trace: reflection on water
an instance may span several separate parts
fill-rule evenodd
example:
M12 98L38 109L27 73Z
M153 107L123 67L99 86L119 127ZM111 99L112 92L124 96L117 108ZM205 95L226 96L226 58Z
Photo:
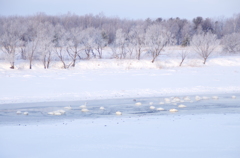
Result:
M14 123L14 124L26 122L30 123L34 123L44 121L49 121L63 119L80 119L84 118L119 117L135 117L147 115L177 115L209 113L215 113L213 114L221 113L225 114L232 113L240 113L240 95L235 94L236 98L234 100L231 94L226 95L218 95L218 99L210 95L202 96L198 97L194 96L189 96L190 100L183 98L186 96L166 97L142 98L120 99L98 100L88 100L86 106L88 110L87 112L82 112L80 106L84 105L85 101L61 102L53 102L33 103L11 104L0 105L0 124L5 124ZM49 112L55 112L61 110L63 111L58 115L49 115ZM176 109L179 111L174 113L169 112L170 109ZM123 112L121 116L116 116L117 111ZM181 104L187 106L183 108L177 107ZM71 109L63 108L70 105L71 105ZM137 102L141 102L141 105L136 105ZM21 111L21 114L17 114L16 111ZM28 112L28 115L24 115L23 112ZM100 109L100 107L104 107L104 110ZM156 108L164 108L160 110ZM165 104L159 104L160 102Z

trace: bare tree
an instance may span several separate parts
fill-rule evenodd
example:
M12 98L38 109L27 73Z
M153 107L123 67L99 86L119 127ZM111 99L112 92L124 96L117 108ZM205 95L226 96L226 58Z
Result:
M133 59L134 47L135 47L134 40L135 36L134 38L134 33L130 31L131 32L125 33L125 51L126 55L125 53L125 58L131 59L132 57Z
M181 60L181 61L179 65L181 68L182 64L187 57L189 53L189 51L185 49L184 49L179 53Z
M105 32L98 29L93 29L93 33L91 42L93 43L91 44L93 47L98 53L98 56L101 60L103 53L103 48L107 45L108 41L108 38Z
M20 44L21 43L20 39L21 35L21 31L19 21L16 20L18 19L7 19L2 25L2 29L3 29L0 39L0 46L1 50L5 53L5 58L10 64L10 68L13 69L14 69L15 65L15 59L16 49Z
M39 39L37 38L33 39L32 41L28 41L26 44L26 50L25 48L27 60L29 60L29 69L32 69L32 64L35 54L38 50Z
M214 31L213 33L217 35L218 39L222 38L223 36L223 28L225 20L223 17L219 17L212 20L216 21L213 23Z
M202 58L204 59L203 64L205 64L208 58L216 48L219 44L219 40L218 40L216 35L208 32L209 33L203 33L194 35L190 43L194 51Z
M123 59L126 58L127 53L126 49L127 39L127 35L122 29L118 29L116 32L116 38L115 42L117 47L119 48L119 52L118 57L119 59Z
M55 37L56 38L54 42L55 42L54 51L62 63L63 64L63 68L66 69L70 67L73 63L70 59L71 58L68 53L66 53L65 49L67 44L67 40L66 31L63 27L64 26L58 25L57 25L54 27Z
M176 44L179 45L181 44L184 39L184 34L183 34L185 30L183 30L187 28L186 27L185 25L188 25L188 21L185 19L181 19L177 17L178 18L172 19L174 18L169 18L171 19L167 20L165 25L167 28L172 34L172 36L173 34L176 41Z
M199 17L194 18L193 21L193 25L194 23L193 29L196 31L200 29L201 31L202 29L203 18L199 16Z
M223 51L225 51L231 53L240 53L240 33L231 33L233 34L225 35L223 38L221 42L223 46Z
M138 25L134 27L133 27L129 33L130 35L131 33L132 40L131 38L131 42L133 46L136 53L136 57L139 61L141 59L141 55L143 51L143 47L145 46L145 34L144 27L142 25Z
M205 33L210 32L214 32L214 28L212 20L208 18L207 17L204 21L203 19L202 25L202 29Z
M191 24L190 23L186 23L183 27L181 31L182 38L181 45L184 46L189 46L190 45L191 33L192 33L191 30Z
M55 52L59 58L63 65L64 70L65 69L68 69L73 63L71 59L70 61L70 58L66 52L65 52L63 43L60 43L64 41L59 41L59 43L58 47L55 47Z
M89 27L91 28L88 28L82 31L81 34L81 43L82 49L86 56L86 59L90 59L92 57L96 58L96 55L93 50L94 46L95 42L94 44L95 29L93 27Z
M161 53L164 47L174 42L173 39L172 35L166 28L161 25L156 24L152 24L154 25L149 26L146 32L146 43L148 47L148 49L152 56L152 62L151 60L152 64Z
M51 23L45 22L46 23L41 23L40 26L38 34L39 41L38 46L39 46L39 50L41 53L41 59L45 70L49 68L52 56L52 53L54 45L53 40L54 42L54 29Z
M39 21L35 20L31 21L30 21L27 26L29 29L33 30L32 33L27 36L29 36L27 40L26 39L24 46L25 44L25 50L26 58L29 62L29 69L32 69L32 65L34 58L39 54L35 54L39 51L39 46L41 39L42 34L41 29L42 29L41 24Z
M76 62L78 55L79 57L79 52L81 51L80 46L82 41L81 36L81 31L83 31L79 28L73 28L68 32L67 37L66 41L67 40L66 50L69 55L72 59L72 67L75 67Z
M117 49L118 49L115 42L114 42L108 46L110 47L110 48L112 52L111 58L118 58Z
M225 23L223 27L223 33L224 35L229 34L240 32L240 12L239 14L235 14L233 17L229 18L226 20L225 19Z
M64 67L75 66L77 59L102 58L104 47L108 45L112 48L113 57L122 59L127 58L136 58L140 60L143 52L147 51L152 57L152 63L161 55L165 45L172 44L175 40L177 45L188 46L195 33L197 37L201 35L207 36L208 32L216 34L218 39L222 39L222 43L224 50L232 53L239 52L238 40L240 29L240 14L236 14L229 18L220 18L216 19L197 17L190 21L185 19L175 18L164 19L160 18L153 20L149 18L145 20L133 20L121 19L117 17L106 17L102 14L96 15L89 14L80 16L70 13L58 16L49 16L43 13L30 16L6 17L0 15L0 48L4 54L5 59L9 62L13 70L15 59L19 57L17 53L20 53L21 60L29 60L29 67L32 68L32 61L41 59L44 68L48 68L53 57L57 55L60 60L64 63ZM201 55L205 63L211 51L207 51L207 54ZM209 48L203 48L211 50L213 44L209 44ZM53 26L55 31L51 31ZM60 31L56 29L61 27ZM195 43L192 40L192 45Z

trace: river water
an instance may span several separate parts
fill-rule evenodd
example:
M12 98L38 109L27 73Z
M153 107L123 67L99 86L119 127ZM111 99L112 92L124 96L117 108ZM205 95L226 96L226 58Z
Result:
M40 123L46 121L56 121L64 119L83 119L87 118L120 117L134 117L154 115L185 115L208 114L221 114L236 113L240 113L240 94L220 94L218 99L212 99L213 95L204 95L210 99L204 99L197 101L194 96L189 96L190 101L166 103L164 99L173 97L177 97L183 100L184 96L160 97L136 98L119 99L97 100L76 101L56 102L45 102L31 103L9 104L4 104L0 105L0 125L14 124L16 125L25 123ZM59 116L49 115L48 112L58 111L56 110L63 110L67 112ZM88 112L82 112L80 106L86 103ZM163 111L159 111L155 109L150 109L150 106L154 106L156 108L163 108ZM168 111L173 108L178 109L178 112L172 113ZM72 109L68 110L63 107L71 105ZM122 116L117 116L116 113L118 111L122 112ZM182 104L186 106L185 108L179 108L178 105ZM134 104L140 101L142 105L138 106ZM103 111L99 109L101 106L105 108ZM21 111L21 114L16 114L17 111ZM24 115L23 112L28 112L28 115ZM233 95L237 97L234 100L232 97ZM160 102L164 102L164 104L159 104Z

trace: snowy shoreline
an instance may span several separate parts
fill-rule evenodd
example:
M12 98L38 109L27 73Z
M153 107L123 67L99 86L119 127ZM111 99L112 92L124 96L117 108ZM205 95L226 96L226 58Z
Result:
M0 104L1 114L0 157L24 157L29 158L56 157L61 158L82 156L86 158L101 157L133 157L144 158L148 157L183 158L200 157L238 158L240 153L239 135L240 129L239 122L240 76L239 65L240 57L210 59L205 66L189 66L177 67L178 60L175 61L175 66L159 68L153 68L151 63L142 61L134 63L130 69L123 65L114 67L114 61L107 61L105 65L100 62L79 62L76 68L67 70L57 69L44 70L36 65L33 70L23 69L9 70L6 65L0 67ZM193 102L160 105L159 103L166 97L178 96L182 98L187 95ZM61 116L47 115L51 111L63 109L72 102L72 110ZM89 114L82 113L79 107L87 100L89 104ZM217 95L219 99L213 99L197 101L194 95L211 97ZM152 113L149 107L150 100L156 108L161 107L166 110ZM100 115L99 106L104 106L108 115ZM137 108L133 99L142 102L142 109ZM29 115L15 114L19 110L30 113ZM179 112L175 113L169 112L169 108L177 108ZM179 104L185 104L187 108L179 109ZM123 112L121 116L114 114L119 110ZM95 66L99 63L104 65L101 69ZM236 95L236 99L231 99L232 95ZM124 100L130 101L126 105ZM128 65L125 60L122 64ZM14 148L14 152L9 151Z
M134 60L98 60L82 61L77 63L76 67L66 70L55 68L45 70L40 63L35 63L32 70L27 69L26 65L18 61L19 68L14 70L10 70L7 63L0 63L0 104L24 103L37 102L72 101L83 100L93 100L127 98L152 97L173 96L217 94L240 94L240 73L239 68L240 60L239 56L223 56L219 57L210 58L206 65L201 65L201 61L197 59L190 59L185 62L182 67L178 67L179 59L163 59L153 64L148 60L142 60L138 61ZM55 66L61 64L56 61ZM158 67L161 63L161 69Z
M142 93L142 95L136 95L125 97L124 95L122 96L117 96L95 97L97 96L89 97L82 97L84 98L76 97L65 97L68 95L64 95L64 97L59 96L61 97L54 98L55 95L51 96L43 97L29 97L31 98L24 97L22 98L18 97L17 99L13 97L14 98L1 98L0 101L0 106L3 105L19 104L26 103L45 103L64 102L73 102L77 101L79 102L83 102L91 100L104 100L123 99L136 99L136 100L144 98L156 98L173 97L196 96L205 96L224 95L230 97L234 95L240 96L240 86L236 91L236 87L235 87L231 89L230 87L228 91L223 88L218 87L214 90L210 91L202 91L190 92L180 93L175 90L171 90L176 93L173 93L168 90L168 93L150 94L152 95ZM224 91L218 91L222 89L224 89ZM145 90L148 91L150 90ZM81 94L76 94L79 95Z

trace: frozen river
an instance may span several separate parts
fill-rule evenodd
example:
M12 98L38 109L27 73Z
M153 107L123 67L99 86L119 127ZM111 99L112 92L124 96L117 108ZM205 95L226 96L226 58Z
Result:
M233 100L231 94L225 95L218 95L218 99L213 99L211 94L200 98L206 98L197 101L195 96L189 96L189 100L184 100L184 96L180 96L174 97L180 100L176 101L165 102L165 98L172 100L175 98L173 97L143 98L120 99L104 100L90 100L86 101L86 108L90 111L86 112L82 112L80 106L85 104L84 101L52 102L29 103L13 104L5 104L0 105L0 121L1 125L6 124L17 124L38 123L42 121L52 121L62 119L70 119L93 118L100 118L119 117L114 114L118 111L122 112L122 117L134 117L156 115L182 115L186 114L190 115L199 114L224 114L233 113L240 114L240 96L236 96ZM66 112L60 116L50 115L47 113L59 110L63 110ZM173 108L178 110L178 112L174 114L168 111ZM179 108L178 105L185 105L185 108ZM137 102L141 102L140 106L135 105ZM157 108L163 108L163 111L158 111ZM150 109L150 106L154 106L156 109ZM70 104L71 110L66 109ZM16 114L17 111L21 111L21 114ZM24 115L23 112L28 112L28 115ZM104 107L104 110L101 110L100 107ZM158 104L161 102L163 104Z
M191 101L165 103L165 97L151 98L141 98L106 100L87 100L87 106L88 112L81 112L80 106L84 104L84 101L64 102L34 103L16 104L4 104L0 105L0 157L7 158L23 157L26 158L41 158L56 157L60 158L71 157L82 157L86 158L103 157L112 157L116 158L131 157L145 158L147 157L156 158L160 157L169 158L175 157L180 158L210 158L214 157L221 158L240 158L240 96L235 94L237 99L232 99L232 94L225 94L223 95L218 95L219 99L213 99L211 95L206 95L209 99L196 101L195 96L189 96ZM49 115L48 113L57 110L64 110L67 112L61 116ZM161 107L165 111L158 111L155 109L150 109L150 106ZM28 112L28 115L16 114L17 111ZM168 111L173 108L178 109L178 112L172 113ZM122 111L122 116L115 115L116 111ZM71 105L72 110L66 110L64 107ZM186 108L178 108L180 104L186 105ZM140 106L135 105L137 101L142 103ZM102 105L106 110L99 110ZM178 96L182 101L184 96ZM163 101L165 104L158 104ZM166 97L172 100L174 98Z

